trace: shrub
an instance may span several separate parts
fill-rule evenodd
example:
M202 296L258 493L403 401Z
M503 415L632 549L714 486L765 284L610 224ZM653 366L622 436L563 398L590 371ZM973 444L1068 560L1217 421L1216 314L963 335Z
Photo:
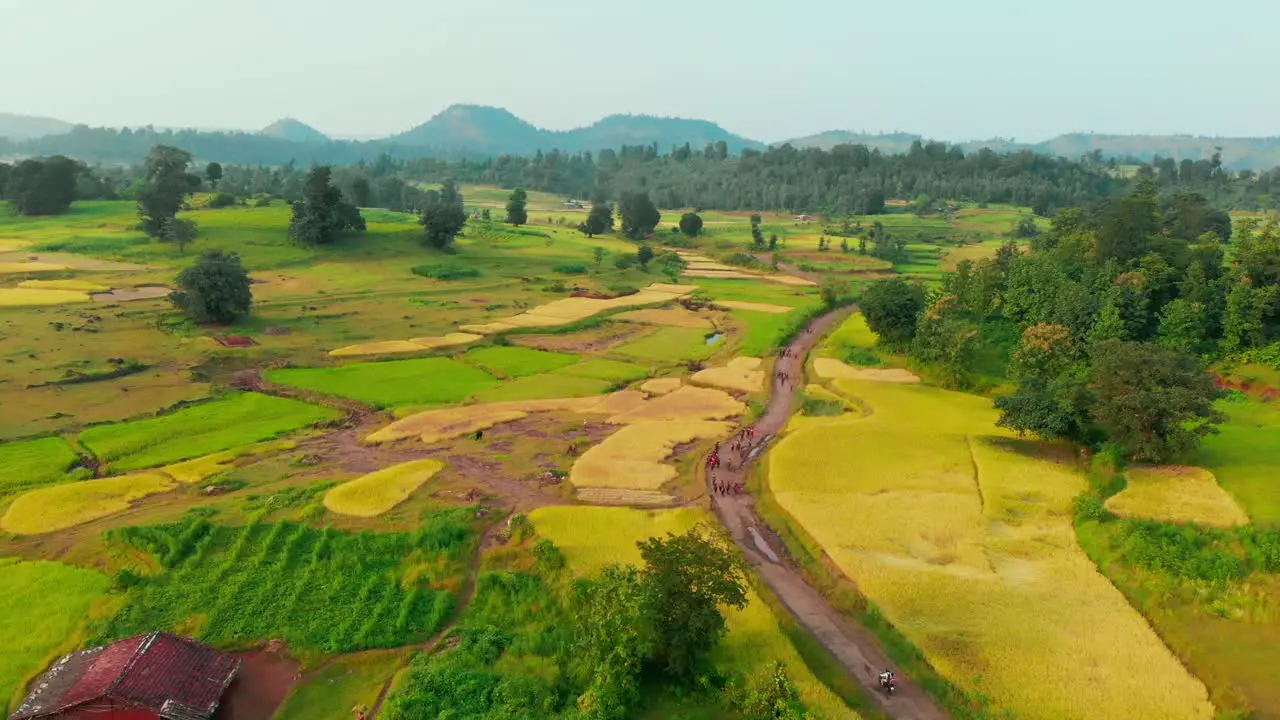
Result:
M614 264L617 269L626 270L636 266L638 262L636 255L630 254L620 254L615 256L614 260Z
M726 264L741 267L765 270L769 267L752 254L740 252L729 255L722 261Z
M225 192L218 192L208 202L206 207L212 209L217 209L234 206L237 202L235 196Z
M809 416L838 416L843 414L845 409L844 404L838 400L833 399L805 396L802 406L802 414Z
M636 294L639 292L639 288L632 285L620 283L612 284L606 286L609 291L616 297L622 297Z
M477 268L455 263L447 263L443 264L434 264L418 265L411 268L412 272L417 275L438 280L453 280L478 277L481 273Z
M587 265L582 263L561 263L553 266L553 271L558 273L576 275L586 274L589 271Z

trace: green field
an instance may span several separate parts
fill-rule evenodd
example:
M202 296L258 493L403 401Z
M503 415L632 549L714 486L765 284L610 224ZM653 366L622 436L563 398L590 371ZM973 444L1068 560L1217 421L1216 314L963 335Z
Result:
M24 490L41 485L59 482L65 479L68 472L80 459L63 438L51 437L25 441L0 444L0 494Z
M382 408L399 406L457 402L465 399L477 392L497 385L499 381L484 371L448 358L426 358L420 359L351 364L325 368L297 368L274 370L267 373L267 380L303 389L357 400Z
M190 406L156 417L89 428L79 435L79 443L118 472L153 467L214 453L270 439L338 416L333 410L289 399L254 393L240 393L223 398Z
M605 359L592 359L554 371L552 375L561 375L580 378L587 378L608 381L618 383L630 382L647 377L648 373L646 369L637 364Z
M23 562L0 557L0 590L6 598L7 609L0 616L0 627L9 639L4 653L0 653L0 702L11 710L16 707L23 684L52 659L56 651L76 642L77 634L95 601L110 588L110 580L98 572L47 561Z
M548 352L517 346L492 346L469 350L463 357L464 361L497 376L507 378L516 378L548 372L576 363L578 358L570 354Z
M1280 470L1280 410L1274 405L1247 399L1220 402L1220 409L1227 413L1230 421L1220 427L1220 433L1207 437L1192 459L1192 463L1212 471L1220 483L1241 505L1256 523L1280 526L1280 495L1276 485Z
M615 348L614 352L622 356L662 364L671 364L685 361L705 359L715 351L720 341L710 343L708 332L702 329L678 327L664 327L640 339Z

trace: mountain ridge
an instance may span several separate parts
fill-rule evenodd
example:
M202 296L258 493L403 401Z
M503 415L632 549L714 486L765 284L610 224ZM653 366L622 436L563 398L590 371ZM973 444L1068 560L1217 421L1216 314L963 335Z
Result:
M276 121L257 132L263 136L303 143L312 142L330 142L331 138L308 124L293 118L287 117Z

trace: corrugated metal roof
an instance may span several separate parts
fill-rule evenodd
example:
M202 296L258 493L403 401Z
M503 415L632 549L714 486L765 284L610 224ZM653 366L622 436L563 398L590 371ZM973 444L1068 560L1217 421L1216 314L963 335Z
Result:
M105 647L70 655L61 660L36 682L30 695L12 716L10 720L26 720L50 715L87 702L109 699L160 714L181 706L181 717L210 717L216 709L221 696L240 667L240 659L215 651L206 645L167 633L155 632L126 639Z

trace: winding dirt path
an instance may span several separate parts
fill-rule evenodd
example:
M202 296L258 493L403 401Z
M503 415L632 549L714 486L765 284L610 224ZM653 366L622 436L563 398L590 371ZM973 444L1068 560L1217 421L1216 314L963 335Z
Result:
M776 537L755 513L755 500L747 493L721 495L713 492L711 496L714 510L750 563L800 624L805 628L831 653L872 700L891 718L909 720L944 720L948 715L889 660L876 639L867 629L836 611L817 590L810 586L780 550L771 546L769 538ZM746 484L746 469L764 454L769 442L781 432L792 413L797 389L802 386L805 357L821 337L845 318L849 311L833 311L816 319L790 343L785 355L778 357L773 368L770 399L765 412L750 428L754 440L746 447L733 451L731 442L721 443L721 459L727 463L715 471L717 481ZM877 675L884 669L893 669L899 680L894 696L888 696L879 689Z

